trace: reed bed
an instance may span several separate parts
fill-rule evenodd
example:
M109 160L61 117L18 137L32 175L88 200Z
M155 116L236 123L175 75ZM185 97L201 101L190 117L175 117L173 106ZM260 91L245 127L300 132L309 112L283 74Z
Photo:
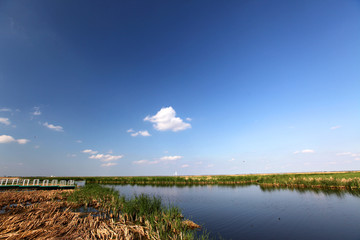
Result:
M168 186L173 185L179 186L186 185L209 185L213 184L222 185L233 185L256 184L263 186L272 186L276 187L283 186L303 188L321 188L344 189L360 189L360 171L347 171L345 172L325 172L303 173L266 174L222 175L192 176L155 176L133 177L61 177L65 179L80 180L84 180L88 183L109 184L127 184L150 185L164 185Z
M124 239L197 239L196 234L193 229L200 227L189 220L184 220L177 208L166 208L161 204L161 200L144 195L136 196L132 199L126 199L112 189L101 187L97 185L90 185L78 190L29 191L8 191L0 192L0 235L0 239ZM199 239L207 239L207 235L201 235ZM79 211L79 209L89 209L92 211Z

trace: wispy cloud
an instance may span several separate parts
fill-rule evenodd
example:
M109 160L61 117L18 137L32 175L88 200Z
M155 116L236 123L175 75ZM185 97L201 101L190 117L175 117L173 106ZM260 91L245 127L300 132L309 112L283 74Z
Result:
M216 165L212 164L208 164L207 167L210 168L214 167Z
M131 128L132 129L128 129L127 132L130 133L135 131Z
M12 112L12 110L8 108L0 108L0 112Z
M87 150L84 150L81 152L93 155L98 153L98 151L96 151L89 149L85 149Z
M150 161L146 160L139 160L137 161L133 161L134 164L140 164L138 165L145 164L146 164Z
M144 118L144 121L148 121L154 123L153 126L156 130L161 131L171 131L175 132L184 130L190 128L191 128L191 124L184 122L181 118L177 117L176 116L176 112L171 106L166 108L161 108L161 110L157 112L154 116L148 116Z
M25 144L29 142L31 140L25 139L17 139L16 141L20 144Z
M146 136L151 136L147 130L143 131L140 131L131 133L131 136L135 137L140 135L141 136L148 137Z
M349 157L353 158L353 160L358 161L360 160L360 153L344 152L340 152L342 153L337 153L336 155L341 157L345 157L344 156L348 158Z
M47 122L46 122L42 125L50 129L55 131L62 132L64 131L62 126L57 125L59 126L57 126L52 124L50 124Z
M164 156L159 159L162 161L173 161L183 158L183 156Z
M78 143L82 143L82 140L77 140L74 142Z
M333 126L329 129L331 130L335 130L342 127L343 126L336 125L338 126Z
M108 163L101 164L101 167L108 167L118 165L118 163L110 163L112 162Z
M180 167L182 168L186 168L191 166L187 164L184 164Z
M306 149L299 151L295 151L294 154L305 153L315 153L315 151L311 149Z
M11 124L10 120L7 118L0 118L0 123L1 123L8 126L9 125Z
M0 135L0 144L2 143L6 143L17 142L19 144L25 144L29 142L31 140L25 139L16 139L11 136L7 135Z
M100 160L104 162L113 161L115 161L123 157L123 155L119 155L103 154L98 154L96 155L92 155L88 158L92 159L96 159Z
M143 165L146 164L152 164L165 163L178 160L184 157L182 156L164 156L159 159L156 159L152 161L146 160L133 161L133 164Z
M34 116L38 116L42 114L40 110L40 107L34 107L34 110L31 114Z
M353 154L350 152L341 152L343 153L338 153L335 155L340 156L345 156Z

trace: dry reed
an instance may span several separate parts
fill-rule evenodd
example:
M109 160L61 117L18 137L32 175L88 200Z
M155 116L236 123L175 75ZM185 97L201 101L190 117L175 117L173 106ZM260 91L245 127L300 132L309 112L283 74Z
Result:
M5 192L0 192L0 200L1 206L5 213L0 214L0 239L7 239L11 240L24 239L149 239L148 232L146 227L129 223L122 219L116 222L112 219L107 219L101 218L88 214L84 217L82 213L72 212L70 209L76 206L63 200L62 191L35 191L23 192L7 191Z

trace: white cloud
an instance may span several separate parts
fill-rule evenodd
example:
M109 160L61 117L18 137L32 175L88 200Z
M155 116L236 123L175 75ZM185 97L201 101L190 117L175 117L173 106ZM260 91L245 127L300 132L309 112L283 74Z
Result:
M235 161L235 158L232 158L228 161L231 162Z
M12 136L6 135L0 135L0 143L7 143L14 142L15 140Z
M0 118L0 123L7 125L10 125L11 123L9 119L7 118Z
M360 158L356 158L353 160L357 161L360 161Z
M12 137L13 136L6 135L0 135L0 143L7 143L16 142L20 144L26 144L26 143L30 141L26 139L17 139L17 140Z
M39 107L34 107L34 112L30 113L33 114L31 115L38 116L42 114Z
M147 160L145 160L133 161L133 164L139 164L137 165L146 164L155 164L162 163L160 162L166 163L170 161L173 161L183 158L182 156L164 156L159 159L151 161Z
M17 139L19 140L15 140L20 144L25 144L31 140L25 139Z
M150 162L147 160L139 160L137 161L133 161L133 164L140 164L138 165L142 164L146 164Z
M342 127L340 126L334 126L330 128L330 130L334 130Z
M128 129L127 132L130 133L135 131L132 129Z
M295 151L294 154L305 153L315 153L315 151L311 149L306 149L299 151Z
M306 149L301 151L303 153L314 153L315 151L311 149Z
M210 168L214 167L216 165L212 164L208 164L207 167Z
M153 116L148 116L144 118L144 121L148 121L154 123L153 126L156 130L161 131L170 131L168 130L175 132L187 129L187 128L191 128L191 124L184 122L181 118L177 117L176 116L176 112L171 106L166 108L161 108L161 110L157 112L157 114Z
M185 164L184 164L180 167L182 168L186 168L190 166L191 165Z
M177 160L183 158L183 156L164 156L159 159L162 161L172 161Z
M83 153L87 153L93 155L98 153L98 151L95 151L90 149L87 149L82 151Z
M118 163L105 163L100 166L102 167L108 167L118 165Z
M147 130L143 131L140 131L132 133L131 132L131 136L135 137L139 135L142 136L146 137L147 136L151 136Z
M0 112L12 112L12 110L8 108L0 108Z
M123 155L119 155L115 156L117 155L105 154L99 154L95 155L92 155L88 158L93 159L97 159L105 162L110 161L115 161L123 157Z
M188 121L192 121L192 119L188 117L188 118L185 119Z
M61 126L56 126L52 124L50 124L47 122L46 122L42 125L52 130L60 132L63 132L63 127Z
M338 156L343 156L350 155L353 153L349 152L344 152L340 153L335 154Z
M77 140L74 142L78 143L82 143L82 140Z

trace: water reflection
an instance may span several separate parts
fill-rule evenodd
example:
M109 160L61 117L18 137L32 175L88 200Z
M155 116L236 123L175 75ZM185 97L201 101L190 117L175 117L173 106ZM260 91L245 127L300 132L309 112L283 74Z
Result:
M360 190L356 189L352 190L342 189L331 189L311 188L305 188L285 187L281 187L265 186L259 185L260 189L264 192L272 192L288 190L293 192L294 191L303 194L310 192L312 193L328 195L328 196L332 195L336 195L337 197L342 198L349 194L353 196L360 197Z
M120 191L121 194L131 197L135 194L146 194L160 196L166 204L176 205L181 208L184 216L203 226L210 232L212 237L216 238L220 235L224 239L356 239L360 239L360 191L352 191L328 189L315 189L280 187L266 187L254 184L227 185L132 185L107 185Z

